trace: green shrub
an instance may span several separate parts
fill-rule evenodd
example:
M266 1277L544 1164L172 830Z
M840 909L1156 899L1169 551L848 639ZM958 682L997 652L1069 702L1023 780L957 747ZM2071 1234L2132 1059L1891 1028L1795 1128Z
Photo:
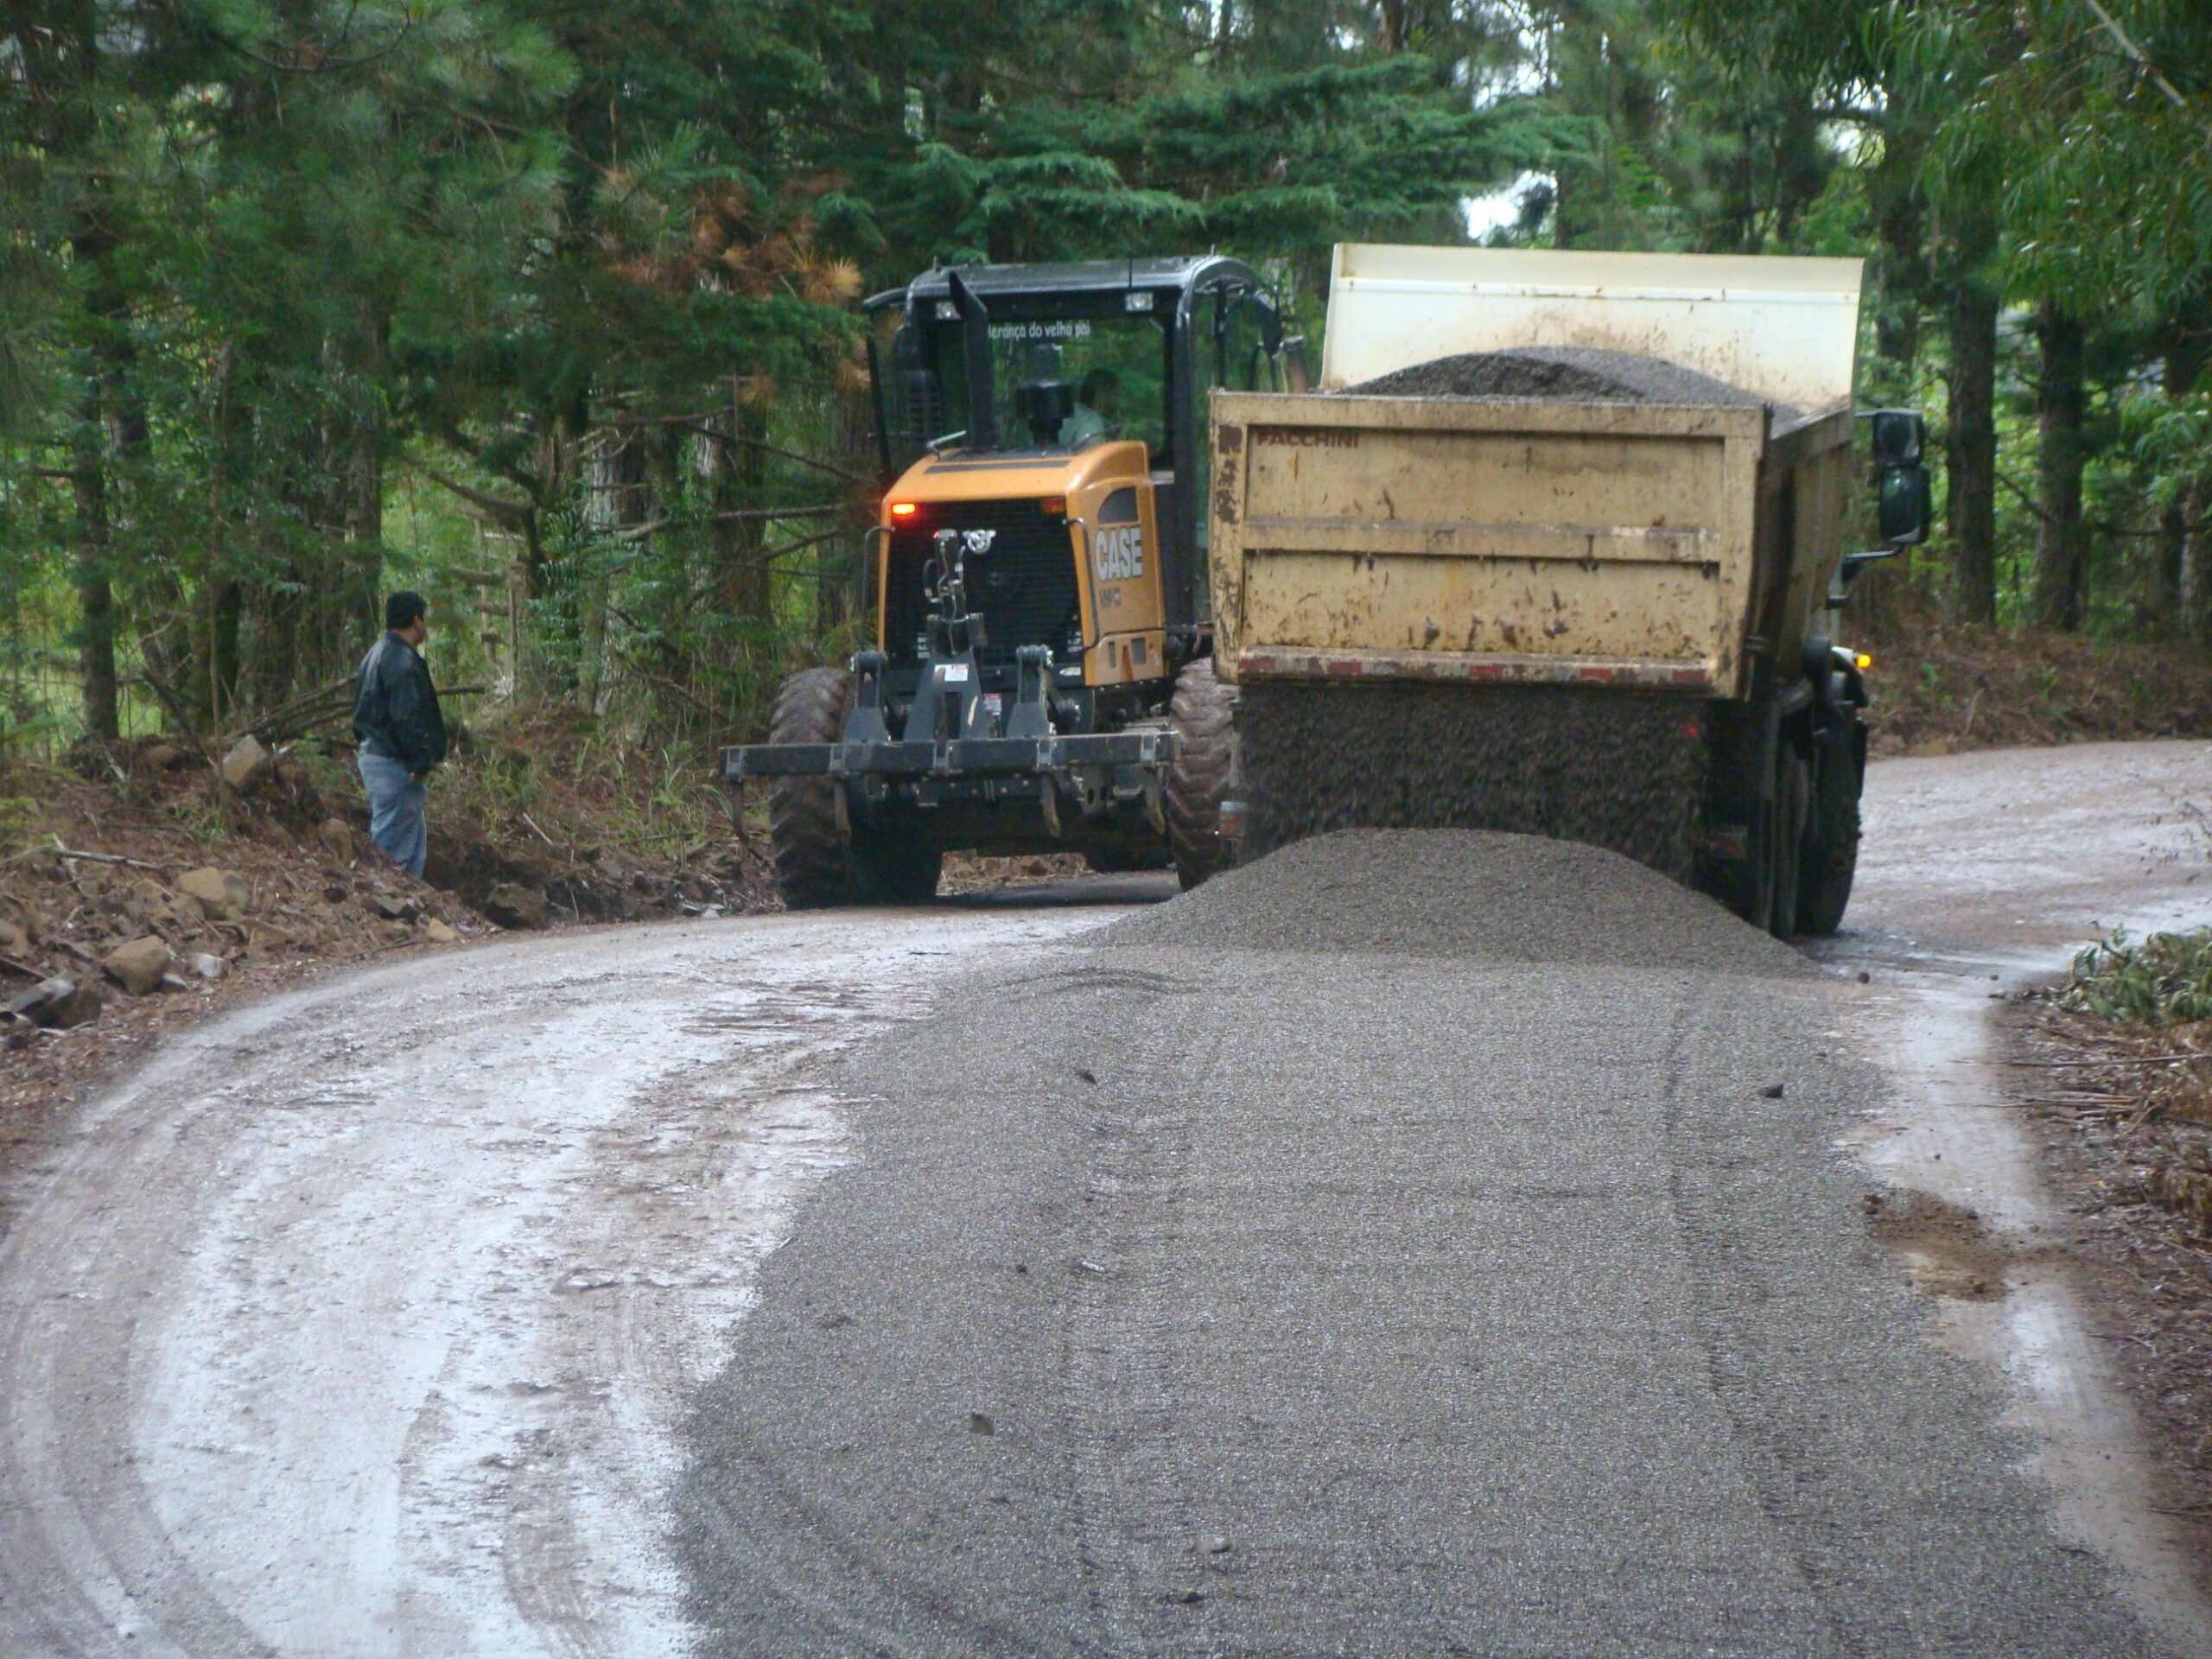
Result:
M2157 932L2139 943L2131 943L2123 931L2079 951L2073 961L2069 982L2059 999L2062 1006L2113 1020L2165 1027L2212 1018L2212 930L2183 933Z

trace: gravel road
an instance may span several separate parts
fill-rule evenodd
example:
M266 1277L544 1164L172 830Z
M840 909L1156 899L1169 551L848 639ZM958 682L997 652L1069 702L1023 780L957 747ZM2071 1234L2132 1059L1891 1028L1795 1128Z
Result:
M2203 914L2184 799L2206 776L2204 745L1878 765L1858 932L1825 965L1872 968L1872 987L1720 931L1694 970L1662 965L1603 918L1650 877L1585 865L1542 928L1588 930L1566 951L1472 925L1419 957L1381 948L1358 875L1285 925L1228 887L1245 944L1211 953L1174 940L1186 912L1110 907L1166 892L1143 878L928 910L624 929L453 953L327 984L207 1026L87 1109L0 1197L0 1653L29 1655L870 1653L2158 1653L2196 1650L2142 1623L2142 1543L2082 1524L2017 1382L1966 1356L1866 1224L1866 1158L1906 1177L1920 1071L1878 1045L1925 963L1963 984L1972 959L2044 959L2091 919ZM1886 1115L1904 1125L1874 1153L1846 1151ZM1073 937L1125 916L1111 944Z

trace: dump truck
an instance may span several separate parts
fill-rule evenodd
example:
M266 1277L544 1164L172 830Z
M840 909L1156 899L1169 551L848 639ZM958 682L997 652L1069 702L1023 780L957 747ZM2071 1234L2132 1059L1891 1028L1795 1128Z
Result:
M1859 569L1925 534L1929 500L1918 416L1884 410L1868 419L1879 500L1879 546L1854 550L1853 500L1864 476L1853 397L1861 266L1853 260L1345 245L1335 251L1319 389L1309 396L1221 389L1211 395L1211 678L1233 697L1236 754L1216 831L1247 858L1302 836L1350 826L1465 826L1560 836L1613 847L1716 896L1753 924L1783 936L1830 933L1840 924L1855 868L1867 734L1867 661L1840 639L1838 609Z
M918 901L936 891L945 852L1076 853L1107 870L1179 865L1186 881L1201 879L1228 855L1217 826L1234 752L1228 691L1203 670L1211 649L1206 563L1209 391L1287 390L1299 381L1298 341L1286 340L1276 300L1255 269L1230 257L1208 256L935 269L865 302L883 493L863 571L868 644L847 663L803 669L779 689L766 741L724 752L723 778L767 782L775 880L787 906Z

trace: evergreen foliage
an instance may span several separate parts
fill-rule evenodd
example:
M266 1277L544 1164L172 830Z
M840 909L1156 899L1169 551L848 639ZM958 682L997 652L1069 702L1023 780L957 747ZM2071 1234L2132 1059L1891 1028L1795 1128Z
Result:
M1930 407L1945 443L1950 534L1923 554L1916 580L1964 614L2212 642L2212 13L2189 0L983 0L954 12L916 1L672 0L643 8L566 0L4 0L0 11L0 736L186 724L214 732L345 671L374 632L378 590L404 578L433 593L446 671L692 742L752 734L781 672L849 646L874 469L857 297L937 261L1046 259L1218 247L1262 262L1312 334L1334 241L1467 238L1564 246L1859 254L1872 260L1865 396Z

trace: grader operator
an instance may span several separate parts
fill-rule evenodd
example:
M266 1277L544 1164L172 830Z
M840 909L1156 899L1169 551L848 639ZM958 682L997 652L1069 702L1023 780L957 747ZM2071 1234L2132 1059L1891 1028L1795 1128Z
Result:
M1207 398L1212 391L1285 391L1303 380L1268 287L1249 265L1213 257L934 270L868 302L872 378L886 488L866 567L872 640L850 663L795 673L779 690L768 742L726 751L725 778L769 779L775 879L787 905L918 901L934 893L948 849L1005 854L1077 851L1102 870L1176 865L1189 885L1226 861L1217 823L1235 753L1229 701L1211 672Z

